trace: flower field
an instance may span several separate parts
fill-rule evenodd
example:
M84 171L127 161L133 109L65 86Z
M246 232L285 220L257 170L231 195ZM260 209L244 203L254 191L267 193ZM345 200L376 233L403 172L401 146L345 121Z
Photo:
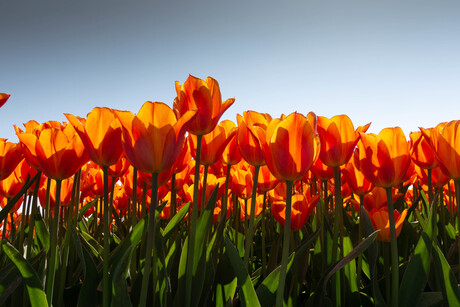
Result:
M346 114L330 118L297 112L277 117L251 110L238 114L235 122L221 119L225 111L235 103L235 99L222 100L218 82L210 77L203 80L190 75L183 84L175 81L176 97L172 107L160 102L145 102L136 113L97 106L84 118L66 113L67 123L52 121L40 123L33 120L14 127L19 140L16 144L0 138L0 238L0 306L385 306L460 306L460 239L460 213L457 209L460 199L460 119L411 132L408 140L399 127L383 129L379 134L366 133L371 123L356 126ZM0 93L0 107L8 101L10 95Z

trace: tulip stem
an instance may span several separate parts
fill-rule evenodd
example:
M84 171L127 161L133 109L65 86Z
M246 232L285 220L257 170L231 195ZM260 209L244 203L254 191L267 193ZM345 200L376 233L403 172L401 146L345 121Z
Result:
M260 166L256 165L254 169L254 177L252 189L251 202L251 206L249 220L249 231L247 237L246 236L245 248L244 265L248 271L249 272L250 271L248 268L250 251L252 248L252 244L254 232L254 222L255 210L257 194L257 188ZM247 206L245 206L245 210L247 213Z
M202 139L202 135L197 135L197 145L196 152L195 169L194 186L194 190L192 208L192 216L191 220L189 240L187 257L186 276L186 286L185 301L187 307L191 306L192 292L192 282L194 270L194 252L196 233L196 224L198 209L199 189L199 185L200 177L199 179L200 169L201 151Z
M284 233L281 264L279 279L279 282L276 297L276 307L282 307L284 298L285 283L287 267L289 251L290 240L291 226L291 209L292 199L293 181L286 181L287 188L286 189L286 201Z
M109 272L109 266L110 244L109 240L110 236L110 225L109 202L109 197L108 166L103 166L103 175L104 183L103 181L104 189L104 197L103 212L104 226L103 247L104 245L103 254L103 306L106 307L110 306L110 297Z
M39 174L35 183L34 188L33 194L32 205L30 220L28 237L27 242L26 259L30 259L33 243L33 237L35 222L35 216L37 208L37 199L39 187L40 185L41 171L38 171Z
M145 258L144 273L142 281L140 300L139 306L145 307L147 302L147 291L149 283L150 272L151 268L153 247L154 242L155 218L155 211L157 206L158 198L158 173L152 173L152 179L151 202L149 209L148 229L147 236L147 241ZM156 282L156 278L154 278L153 291L153 295L154 297L153 302L155 303ZM153 264L154 276L156 276L156 262Z
M335 217L333 233L333 237L332 256L331 263L333 264L337 261L339 248L343 251L343 233L341 227L343 223L343 205L341 193L341 180L339 167L333 167L334 171L334 197ZM332 283L335 288L335 296L336 306L341 306L341 296L340 275L340 271L333 275ZM340 247L338 242L339 238L339 231L340 233Z
M57 249L57 245L59 221L59 209L60 205L61 193L61 186L62 180L56 180L56 190L55 201L54 212L50 230L50 253L46 284L46 295L49 306L52 306L53 293L55 276L56 270L56 261L58 252ZM50 189L50 184L49 184L47 189Z
M458 218L457 225L457 229L459 229L460 230L460 188L460 181L459 179L455 179L457 180L454 180L455 186L455 196L457 207L457 220ZM459 259L459 265L460 263L460 234L457 240L459 251L458 255ZM458 272L459 276L460 276L460 271Z
M137 210L137 177L138 171L137 173L137 168L133 167L133 178L132 195L131 222L131 229L134 228L135 225L137 221L137 215L138 217Z
M391 288L392 288L391 306L398 307L399 282L399 265L397 239L396 235L395 222L393 203L392 196L392 188L390 187L386 188L386 192L388 208L389 224L390 224L391 262L392 284Z

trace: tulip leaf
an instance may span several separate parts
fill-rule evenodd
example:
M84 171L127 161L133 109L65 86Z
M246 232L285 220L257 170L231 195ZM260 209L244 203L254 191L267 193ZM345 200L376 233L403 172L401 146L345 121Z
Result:
M146 223L148 216L146 216L137 223L131 231L122 241L115 249L110 256L110 265L115 265L121 261L125 254L127 250L135 247L140 244L144 231L144 227L148 223Z
M258 287L256 291L257 296L259 301L262 306L271 306L275 305L276 293L278 287L279 281L280 270L281 266L279 266L269 274ZM295 252L290 255L288 259L288 263L286 272L290 272L289 271L294 261Z
M133 247L131 244L128 248L123 250L124 252L118 260L112 267L111 273L112 285L112 293L111 306L117 307L118 306L122 307L125 306L132 306L132 304L129 295L128 287L125 275L125 273L130 262L130 255Z
M40 243L48 254L49 251L50 245L50 234L40 214L35 215L35 229L36 235Z
M82 286L79 293L77 306L82 307L97 306L97 285L99 281L97 268L88 252L82 247L79 237L77 233L73 227L69 228L71 238L78 256L83 270L84 278Z
M436 220L436 217L433 213L433 207L431 207L429 217L422 234L417 244L414 252L408 265L402 280L400 287L399 302L400 306L411 306L418 301L423 291L428 280L430 270L431 252L433 244L434 230L434 224ZM422 190L422 201L427 202ZM437 204L435 201L432 206Z
M98 199L99 198L95 198L95 199L91 201L86 204L79 210L79 214L78 219L81 220L85 213L92 207L97 203Z
M341 259L330 269L328 273L325 277L323 283L323 291L326 292L326 286L329 279L332 276L338 271L347 265L351 261L357 257L361 254L368 248L369 248L376 238L380 230L376 230L370 235L356 246L353 250Z
M178 213L174 215L174 216L169 222L163 231L163 237L165 241L168 241L169 237L171 236L173 232L178 226L188 212L190 206L190 202L189 202L183 206Z
M438 275L443 296L446 306L460 306L460 290L456 279L453 273L449 264L444 256L442 252L435 242L433 242L433 255L435 267L435 273Z
M229 238L225 234L225 243L226 251L228 255L230 262L236 274L237 278L237 283L241 290L241 295L240 300L243 306L261 306L249 275L242 261L238 252Z
M7 240L3 240L2 245L3 250L8 257L15 265L19 271L25 283L29 297L30 301L32 307L48 306L48 303L45 292L43 291L42 284L36 272L31 265Z
M194 281L192 287L193 297L192 306L198 306L204 286L206 270L206 255L205 248L207 245L206 239L209 231L217 199L217 194L219 185L216 185L210 197L205 210L201 212L201 215L197 221L195 244L194 250L193 277ZM177 300L178 305L183 305L184 296L179 294L185 292L185 278L187 262L188 244L190 236L188 236L185 240L180 259L178 275L179 285Z

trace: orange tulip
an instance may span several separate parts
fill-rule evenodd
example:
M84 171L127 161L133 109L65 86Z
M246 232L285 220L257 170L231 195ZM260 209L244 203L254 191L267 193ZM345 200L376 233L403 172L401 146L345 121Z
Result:
M2 107L7 101L11 95L6 93L0 93L0 107Z
M358 159L361 170L365 177L376 186L387 188L395 186L402 182L410 163L409 146L401 128L397 127L393 128L385 128L377 135L360 133L361 140L358 144Z
M108 171L108 175L111 177L115 178L120 177L127 172L130 165L129 161L128 161L124 155L122 155L122 156L118 162L116 164L109 166Z
M334 171L333 167L328 166L321 161L321 159L317 159L313 164L310 169L310 170L316 178L321 180L322 181L326 181L334 177Z
M253 167L243 161L239 162L239 163L232 166L230 172L230 181L229 185L231 190L240 198L247 199L251 198L252 194L252 190L254 181L253 177L254 169Z
M319 200L320 196L316 195L310 198L310 193L308 190L307 193L300 193L292 195L291 227L291 230L294 231L300 230L306 223L310 215L311 211L315 208L316 204ZM286 202L283 200L274 200L271 205L271 210L274 217L276 221L277 221L284 227L285 222L286 208Z
M23 159L23 155L21 147L17 143L8 142L4 139L0 138L0 180L2 180L10 176L10 175L14 170L19 163Z
M386 207L381 209L373 209L369 215L372 223L375 230L381 230L379 234L377 235L377 239L384 242L391 242L390 233L390 229L388 211ZM396 237L400 235L403 223L407 215L408 211L406 208L401 214L396 210L394 210Z
M220 159L225 148L229 142L234 136L236 132L235 130L227 134L224 125L218 124L211 132L207 134L202 136L201 151L201 157L200 164L207 166L211 165L215 163ZM190 133L189 137L192 156L196 161L197 140L197 136Z
M30 153L34 154L37 162L42 172L48 177L57 180L65 179L76 173L89 159L82 142L71 125L68 125L62 129L52 127L43 129L38 137L32 133L17 134L19 139L28 149Z
M321 144L321 148L319 158L325 165L332 167L340 166L348 162L359 139L359 132L366 132L370 124L370 123L363 127L360 127L355 131L353 124L349 117L346 115L338 115L329 119L322 116L318 116L318 132Z
M275 188L275 187L279 182L279 180L270 172L269 168L265 165L260 167L258 180L257 187L257 192L261 194L262 194Z
M95 107L91 112L87 114L87 119L78 118L71 114L64 114L69 121L74 127L81 139L92 161L101 166L110 166L116 164L120 159L123 153L121 139L122 130L119 122L111 109L105 108Z
M181 118L177 119L173 111L165 103L147 101L141 108L137 116L128 111L122 111L114 110L115 115L118 117L122 126L123 134L123 147L127 158L136 168L146 173L160 173L172 167L182 148L185 137L185 132L197 114L196 110L185 112Z
M265 159L262 147L264 142L265 142L266 136L265 132L272 118L268 114L264 114L253 111L243 112L243 116L238 114L237 117L238 128L236 136L238 148L243 158L250 164L254 166L260 166L265 164Z
M312 112L306 117L299 113L295 112L285 118L281 119L272 120L267 128L266 135L266 142L264 142L263 149L266 163L273 175L283 181L294 181L303 177L317 158L319 153L319 138L316 134L316 115Z
M421 132L411 132L409 136L410 138L410 151L411 157L415 164L420 167L426 169L432 169L437 167L437 163L436 156L428 141L426 139Z
M237 139L236 135L237 129L235 123L229 120L226 120L219 123L224 127L227 138L230 138L229 142L225 148L221 156L221 160L224 164L229 165L233 165L241 161L242 157L238 149ZM230 137L231 134L234 137Z
M74 181L73 177L70 177L62 181L61 186L60 202L60 206L68 206L70 203L73 189L73 185ZM41 206L45 206L46 202L46 197L47 183L48 181L45 176L42 176L41 184L39 190L38 194L39 202ZM54 211L56 199L56 181L51 179L50 188L50 199L49 208Z
M349 186L352 192L357 195L361 196L366 194L370 192L374 186L371 182L367 180L363 173L360 171L360 167L355 165L359 162L359 158L358 153L356 150L351 160L346 164L344 168L342 168L342 173L344 180Z
M228 99L222 103L222 99L218 82L214 79L208 76L205 81L190 75L181 86L177 80L175 84L177 95L174 101L174 109L178 115L182 116L189 110L198 110L198 113L196 117L192 122L189 128L190 133L197 135L204 135L210 132L214 129L222 115L234 102L234 98Z
M369 212L373 210L373 209L377 209L386 208L387 206L387 198L385 189L377 186L373 188L370 192L365 195L364 196L364 201L363 205L365 209ZM403 196L403 194L399 193L397 193L395 189L392 189L392 198L393 202Z
M446 175L444 173L439 167L435 167L437 168L432 169L431 178L432 183L435 188L440 188L447 184L449 182L450 178ZM428 191L428 170L424 168L422 168L416 165L415 168L415 172L421 184L425 191Z
M246 221L246 214L248 220L251 216L251 206L249 203L247 206L247 210L246 207L245 202L243 202L239 200L237 201L240 201L240 220L242 221ZM255 207L255 213L254 218L258 217L262 212L263 208L263 204L264 196L259 194L256 198Z
M446 175L455 180L460 180L460 119L446 123L442 123L430 130L421 128L423 135L427 138L437 157L439 165Z

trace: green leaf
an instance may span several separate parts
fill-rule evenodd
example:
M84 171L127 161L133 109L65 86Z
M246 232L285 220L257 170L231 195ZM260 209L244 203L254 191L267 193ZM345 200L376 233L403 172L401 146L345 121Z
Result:
M169 221L167 225L163 231L163 237L165 242L168 241L169 237L171 236L173 232L178 226L188 212L190 206L190 202L188 202L188 203L184 205L178 213Z
M377 236L380 231L381 230L377 230L374 232L364 240L360 243L349 253L346 256L336 263L328 273L324 279L323 284L323 291L326 292L326 289L327 283L330 277L334 275L337 271L341 269L351 261L357 257L367 249L373 243Z
M418 301L423 291L428 280L430 270L431 252L433 244L434 230L434 225L436 218L433 213L433 207L431 207L429 217L422 234L416 246L415 250L407 267L400 286L399 301L400 306L411 306ZM424 202L428 202L422 190L422 199ZM436 201L435 199L434 205L436 205Z
M227 253L232 266L237 276L237 283L241 290L241 295L240 299L243 306L250 306L252 307L257 306L261 306L251 280L247 271L236 249L230 239L225 234L225 244Z
M145 225L146 227L148 215L147 215L137 223L132 230L122 241L115 249L110 256L110 265L114 265L123 260L121 260L124 256L127 250L136 246L140 244L144 230Z
M40 243L48 254L49 251L50 245L50 234L40 214L35 215L35 232L38 239Z
M440 287L441 287L444 300L446 306L460 306L460 292L458 284L452 271L449 265L442 252L437 245L433 241L433 255L435 266L435 272L438 276L441 283Z
M124 250L124 253L119 260L119 261L113 264L111 277L112 281L112 293L111 306L117 307L118 306L122 307L127 306L132 306L132 304L129 295L128 287L125 275L125 273L130 262L130 256L132 249L132 244L128 249Z
M97 268L88 252L82 247L80 240L76 231L72 226L69 230L77 254L80 260L80 263L83 269L84 277L83 283L79 293L77 306L82 307L88 307L97 305L97 291L96 291L99 281Z
M206 255L205 248L207 245L206 239L209 231L217 199L218 184L217 184L212 193L205 209L197 221L195 244L194 251L193 276L194 281L192 286L193 298L192 305L196 306L199 304L205 280L206 268ZM178 305L183 305L182 300L183 296L181 293L185 292L185 278L187 262L187 258L189 235L185 240L180 259L178 275L179 280L178 301Z
M78 221L79 220L81 220L86 212L92 207L96 204L99 199L100 198L95 198L95 199L89 202L82 207L79 211Z
M275 305L276 295L277 287L278 289L280 270L281 266L279 266L269 274L258 287L256 293L259 301L262 306L271 306ZM287 273L291 267L294 260L295 252L289 256L288 260Z
M30 301L32 307L48 306L46 295L42 288L42 283L39 278L37 274L28 261L24 259L22 255L7 241L3 239L2 246L3 250L10 260L15 264L21 275L26 285Z

